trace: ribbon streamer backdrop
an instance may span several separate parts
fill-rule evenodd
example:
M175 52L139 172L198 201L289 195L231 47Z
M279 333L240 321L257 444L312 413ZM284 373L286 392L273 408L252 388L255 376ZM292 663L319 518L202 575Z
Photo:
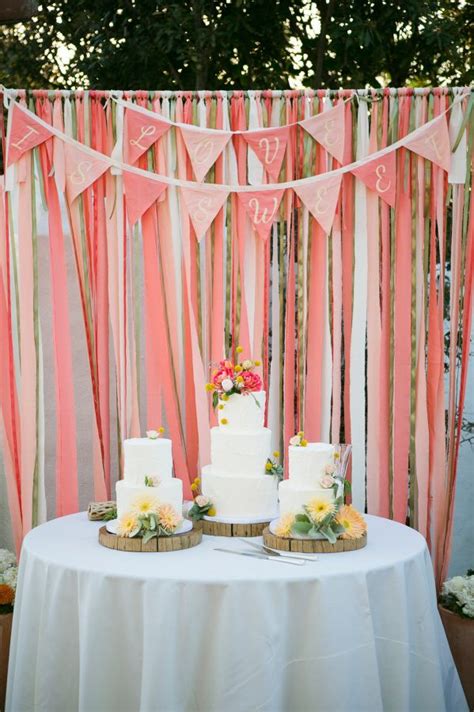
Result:
M449 176L438 166L406 149L396 152L397 191L393 208L348 172L343 176L332 229L328 236L292 191L284 194L278 218L265 242L255 231L240 193L229 199L199 243L195 240L184 201L177 188L169 187L131 229L126 219L124 176L107 171L76 199L64 195L64 177L51 167L61 165L61 140L49 140L18 161L18 180L9 194L2 191L0 217L3 240L0 254L1 444L16 546L30 527L43 519L54 488L58 515L77 510L84 487L97 499L110 496L119 467L121 439L164 423L173 439L175 467L189 495L189 482L208 457L208 426L215 421L203 389L211 365L241 342L248 354L261 360L275 447L284 452L289 435L302 428L310 439L352 440L356 450L352 474L356 504L370 512L409 521L429 539L438 580L444 575L449 559L456 466L467 366L472 284L472 215L471 208L472 100L465 99L447 114L452 144L458 141ZM375 90L357 101L351 92L124 93L123 98L178 123L233 131L290 125L280 178L288 183L339 168L339 162L296 123L331 109L334 100L344 100L345 134L344 165L386 147L445 111L463 90ZM107 156L117 157L117 138L124 133L124 105L108 100L108 92L18 92L19 100L48 124ZM211 183L256 186L263 177L257 157L242 134L233 134L207 175ZM184 138L169 130L138 159L138 168L185 181L197 180ZM87 360L89 389L77 390L75 340ZM77 462L84 448L93 453L89 486ZM55 397L56 434L44 423L49 394ZM92 427L87 431L78 423L84 410L92 414ZM38 223L46 213L48 235L38 233ZM50 349L45 328L49 321L54 346ZM357 394L363 385L366 407ZM445 354L445 329L450 346Z

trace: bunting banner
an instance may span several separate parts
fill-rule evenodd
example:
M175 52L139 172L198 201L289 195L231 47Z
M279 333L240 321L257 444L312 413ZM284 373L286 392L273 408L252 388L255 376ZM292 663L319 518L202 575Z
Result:
M173 440L174 467L189 499L192 479L209 460L209 426L217 421L204 387L218 361L234 357L238 345L257 362L267 395L265 421L272 430L272 446L282 453L284 470L289 437L302 429L311 441L352 442L354 457L350 472L356 504L370 513L409 522L428 539L438 584L449 566L458 457L462 430L472 310L474 236L472 174L474 118L472 92L465 88L336 91L127 93L125 102L113 92L31 92L0 90L8 115L6 136L2 136L7 174L0 184L0 452L14 539L18 549L25 533L52 512L72 512L86 499L109 499L122 472L122 441L163 425ZM53 393L49 407L56 417L45 418L45 400Z
M137 175L125 170L123 174L124 190L127 208L127 214L132 227L143 215L160 197L167 187L166 185L142 176Z
M223 206L229 194L227 190L213 191L211 192L203 188L181 188L181 194L185 205L194 228L198 243L202 239L219 211Z
M345 111L344 102L340 100L333 108L301 121L300 125L334 157L341 165L344 161Z
M187 129L181 126L181 133L189 155L197 181L202 182L206 175L226 146L231 136L231 132L221 132L211 135L207 132L194 129Z
M125 111L124 130L124 157L126 162L133 165L139 158L169 130L170 125L162 120L151 112L141 113L128 109Z
M239 200L243 204L248 215L256 231L264 241L267 239L273 224L278 218L278 210L285 190L273 190L275 191L262 193L257 191L253 192L238 193Z
M367 187L385 201L390 207L395 207L396 187L396 152L392 151L353 170L352 173L358 178L364 182Z
M280 172L288 141L289 131L289 127L283 127L278 129L274 129L248 132L241 134L257 157L273 182L277 182Z

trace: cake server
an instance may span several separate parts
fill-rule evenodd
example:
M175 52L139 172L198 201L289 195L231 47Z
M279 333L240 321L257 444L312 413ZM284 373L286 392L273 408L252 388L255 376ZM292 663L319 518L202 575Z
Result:
M280 557L295 559L312 562L318 561L318 557L312 558L307 557L291 552L292 556L290 557L286 557L284 553L278 552L270 548L263 544L256 544L258 543L247 541L249 540L239 538L239 540L248 545L253 547L262 553L267 554L270 556Z
M218 551L242 556L246 556L270 561L296 565L300 566L305 564L305 562L301 560L297 560L293 558L275 557L261 553L238 551L230 549L220 548L214 548L214 551Z

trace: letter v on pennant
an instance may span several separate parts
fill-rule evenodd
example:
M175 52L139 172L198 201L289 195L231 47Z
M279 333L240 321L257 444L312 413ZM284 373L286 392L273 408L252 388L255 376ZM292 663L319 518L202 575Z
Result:
M273 223L278 217L278 211L284 191L284 189L279 190L246 192L238 192L238 200L243 204L248 215L253 224L254 228L263 240L267 239Z

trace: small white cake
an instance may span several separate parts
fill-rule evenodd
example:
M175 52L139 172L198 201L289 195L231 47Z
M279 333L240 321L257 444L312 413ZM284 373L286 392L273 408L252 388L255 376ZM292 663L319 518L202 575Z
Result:
M289 446L289 478L279 484L280 516L289 513L296 514L303 513L303 507L311 500L316 498L331 502L335 500L334 488L323 488L320 483L321 478L326 474L326 466L334 464L334 445L321 443L308 443L307 446Z
M170 504L179 515L182 511L183 491L181 479L173 477L172 468L172 443L170 439L164 438L132 438L124 441L124 478L116 483L117 517L119 518L131 509L134 501L138 496L153 493L160 503ZM144 484L146 477L156 482L156 486L151 487Z
M210 498L216 511L216 516L231 519L273 519L276 515L278 482L275 476L266 474L265 465L271 453L271 431L264 427L265 397L264 390L245 394L234 393L225 401L219 404L224 406L218 412L219 426L211 429L211 463L202 469L202 493Z

